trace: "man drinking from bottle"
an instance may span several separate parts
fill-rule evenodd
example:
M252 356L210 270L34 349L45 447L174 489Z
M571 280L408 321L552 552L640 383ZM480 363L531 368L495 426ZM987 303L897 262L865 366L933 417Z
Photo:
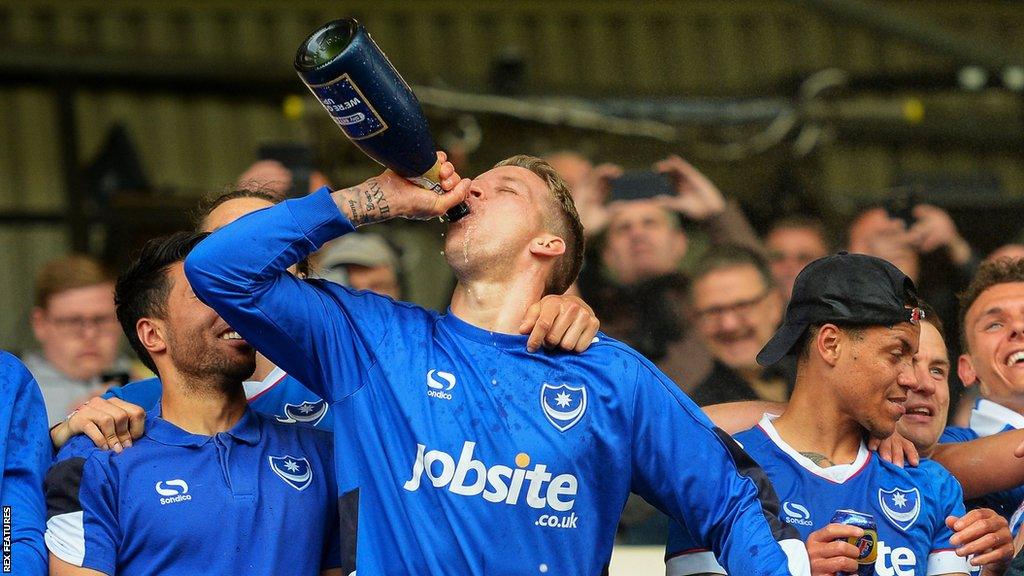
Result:
M186 261L186 272L197 293L256 347L332 403L342 506L359 504L358 570L373 574L598 574L609 560L616 522L629 492L634 490L678 521L737 574L806 574L807 557L794 531L777 520L771 495L757 491L763 474L724 433L719 432L673 384L633 350L601 335L585 353L526 352L519 331L529 304L545 294L563 292L576 277L583 256L583 234L568 189L556 172L540 159L516 155L474 180L461 180L448 162L440 170L445 194L440 196L411 185L390 171L354 187L333 192L327 189L244 217L205 239ZM390 217L432 218L465 200L471 213L449 227L445 254L459 280L448 313L442 315L371 294L353 292L333 284L297 281L285 268L332 238Z

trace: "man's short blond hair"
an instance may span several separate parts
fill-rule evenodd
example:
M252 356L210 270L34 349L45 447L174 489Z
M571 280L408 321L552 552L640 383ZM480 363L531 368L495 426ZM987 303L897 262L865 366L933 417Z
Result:
M545 184L552 195L551 209L543 211L545 228L563 239L566 247L565 252L556 263L545 287L545 294L563 294L575 281L582 266L585 249L585 239L581 222L573 200L570 187L552 166L542 158L526 155L516 155L496 163L495 167L513 166L527 169L537 175Z
M51 297L69 290L113 283L113 279L103 265L90 256L79 254L71 254L49 262L40 270L36 277L34 296L34 305L45 310L48 306Z

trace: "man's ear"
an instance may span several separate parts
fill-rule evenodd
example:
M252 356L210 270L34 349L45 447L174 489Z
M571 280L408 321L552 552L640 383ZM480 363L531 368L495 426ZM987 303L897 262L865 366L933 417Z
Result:
M162 353L166 351L167 347L165 332L165 325L159 320L148 318L140 318L136 324L136 329L137 335L144 348L151 353L151 357L155 353Z
M834 324L823 324L819 330L815 338L815 350L826 364L832 367L837 365L842 350L849 345L850 340L840 328Z
M565 253L566 247L564 240L557 236L549 234L544 234L533 239L530 244L530 252L535 255L551 257L559 256Z
M978 382L978 378L969 354L965 353L959 356L958 360L957 371L962 383L966 387L972 386Z
M41 342L46 339L48 326L46 322L46 313L43 308L36 306L31 309L30 321L33 332L36 339Z

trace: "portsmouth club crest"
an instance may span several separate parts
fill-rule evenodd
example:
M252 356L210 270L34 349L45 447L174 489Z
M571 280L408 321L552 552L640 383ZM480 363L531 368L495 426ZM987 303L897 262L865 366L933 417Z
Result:
M312 480L312 469L307 459L288 455L279 457L271 456L268 457L271 469L283 480L289 485L299 491L302 491L310 485Z
M587 404L587 390L584 386L575 387L564 384L554 386L544 382L541 388L541 404L544 414L550 423L561 432L565 432L578 423L586 412Z
M919 516L921 504L920 494L918 488L904 489L898 487L891 490L879 489L878 496L880 507L887 519L900 529L906 531L911 527Z
M284 423L302 423L315 426L321 421L328 411L328 405L326 401L321 399L315 402L303 402L300 404L284 404L284 416L275 416L278 421Z

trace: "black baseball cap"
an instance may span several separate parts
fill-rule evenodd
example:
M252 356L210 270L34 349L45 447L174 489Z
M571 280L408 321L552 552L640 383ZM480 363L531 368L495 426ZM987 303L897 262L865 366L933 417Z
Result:
M794 346L810 325L827 323L862 326L890 326L905 322L917 323L924 315L920 308L916 288L911 279L886 260L868 255L840 252L811 262L797 276L782 325L757 356L757 362L763 366L771 366L793 351Z

